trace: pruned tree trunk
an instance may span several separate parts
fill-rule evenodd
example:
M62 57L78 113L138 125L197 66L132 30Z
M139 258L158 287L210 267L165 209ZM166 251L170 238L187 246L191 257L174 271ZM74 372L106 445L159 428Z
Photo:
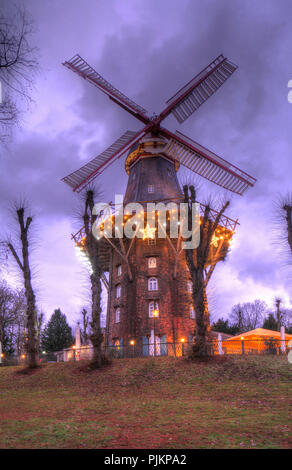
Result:
M206 292L206 288L203 276L199 269L195 271L192 277L193 283L193 302L195 313L196 318L195 337L195 341L193 345L193 355L202 357L205 356L209 356L212 354L212 350L210 322L208 305Z
M87 312L85 308L83 308L81 314L82 314L83 324L82 336L84 344L88 344L88 334L87 330L88 326L88 319Z
M210 207L206 206L202 222L200 226L200 245L195 249L186 249L186 259L192 280L192 289L193 305L195 312L196 325L194 333L195 340L193 345L192 354L193 357L205 357L212 354L212 348L210 322L207 295L207 285L217 263L221 258L214 262L207 273L206 269L209 256L210 246L212 238L219 223L221 217L228 206L230 202L227 202L218 214L214 222L209 219ZM185 185L183 189L184 191L184 202L188 204L188 212L189 230L191 230L192 216L192 203L195 203L195 192L194 187Z
M287 231L287 237L288 243L292 253L292 206L287 204L283 206L283 209L286 213Z
M91 331L89 335L93 348L92 367L98 368L103 364L104 360L102 352L102 348L103 336L100 325L101 315L101 296L102 292L101 281L102 272L99 261L99 247L98 242L94 237L91 229L94 223L96 217L92 213L94 206L94 195L93 190L86 191L85 209L83 217L86 236L85 248L91 264L92 270L90 277L92 298L91 315L91 319L90 323Z
M281 322L282 318L280 306L281 306L282 299L280 298L276 298L275 301L276 313L277 331L281 332L280 331L281 327Z
M26 299L26 320L27 334L26 341L27 363L30 368L35 368L38 364L38 357L37 334L36 326L37 322L37 314L35 297L31 281L31 273L29 261L29 248L28 233L30 225L32 221L32 217L27 217L26 222L24 219L24 208L18 208L17 213L18 221L20 229L20 234L22 257L21 261L12 243L8 243L8 246L17 263L23 274L25 295Z
M101 348L103 339L103 335L100 327L101 309L101 296L102 290L101 285L101 281L100 277L98 273L93 273L91 276L92 307L92 318L90 323L91 329L91 333L89 336L93 346L93 352L92 365L98 368L102 365L102 350Z

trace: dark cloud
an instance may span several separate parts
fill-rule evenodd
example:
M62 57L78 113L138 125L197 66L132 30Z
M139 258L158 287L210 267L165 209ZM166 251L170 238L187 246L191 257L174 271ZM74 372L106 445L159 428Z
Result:
M139 122L116 106L104 95L60 64L78 52L109 81L152 113L161 111L167 99L219 54L223 52L229 59L239 65L239 69L212 98L180 127L171 116L164 123L172 130L180 130L257 178L258 184L242 198L232 197L231 216L240 220L235 246L227 262L217 268L210 288L215 296L214 309L215 314L227 313L233 304L242 300L250 300L261 295L269 301L274 290L291 296L290 283L280 274L280 262L271 240L269 209L278 192L291 190L292 105L287 102L287 82L292 78L291 51L292 33L289 22L292 11L291 1L201 1L150 0L114 2L44 1L31 0L24 3L35 19L38 29L36 40L39 47L42 71L36 84L35 104L20 132L16 132L14 142L1 155L0 217L4 227L7 202L16 195L25 193L39 213L42 221L43 244L48 248L42 251L44 303L47 314L54 304L63 307L74 318L78 312L80 301L72 301L70 291L77 295L79 287L76 262L70 249L70 231L74 230L73 215L77 197L59 180L105 149L127 129L134 130L141 128ZM96 183L103 190L105 201L112 200L115 193L123 193L127 182L122 158L114 164ZM220 189L202 180L200 194L203 201L210 193L221 194ZM57 255L58 270L54 270L54 251ZM59 234L52 245L52 234L59 230Z

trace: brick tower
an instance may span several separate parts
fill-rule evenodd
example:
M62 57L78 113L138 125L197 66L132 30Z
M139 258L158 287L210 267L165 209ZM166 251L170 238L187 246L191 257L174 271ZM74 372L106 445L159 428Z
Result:
M122 347L134 345L137 351L142 351L144 355L153 354L160 355L167 354L167 343L188 341L193 334L195 323L192 305L192 294L187 265L183 253L177 260L175 253L170 244L171 240L156 237L154 239L148 238L135 238L131 244L131 240L124 237L122 241L125 252L130 251L127 261L113 248L111 252L110 269L110 279L107 316L107 344ZM181 202L182 194L176 175L178 164L163 153L163 148L166 144L163 138L148 135L141 140L139 145L132 148L126 160L125 165L129 178L124 200L124 204L132 202L139 202L146 208L146 202ZM178 353L182 348L177 348Z

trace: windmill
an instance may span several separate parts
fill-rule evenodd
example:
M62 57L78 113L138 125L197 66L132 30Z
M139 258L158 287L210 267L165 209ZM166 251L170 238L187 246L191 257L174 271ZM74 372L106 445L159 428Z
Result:
M193 140L178 131L174 133L161 126L162 121L171 114L175 117L180 124L188 118L209 98L213 95L234 72L238 67L222 55L220 55L168 100L166 108L157 116L152 118L148 117L147 111L126 96L107 81L83 59L78 54L62 64L79 75L104 93L114 102L142 122L144 126L137 132L127 131L107 149L80 168L62 179L66 183L75 191L79 192L95 178L101 174L113 163L121 157L147 134L163 137L167 142L164 151L170 158L194 172L216 184L232 192L242 195L247 188L254 185L256 181L254 178Z
M180 124L193 114L234 72L237 67L221 54L167 101L166 108L157 116L149 117L147 111L115 88L78 55L63 64L99 89L114 102L139 120L143 125L139 132L127 131L102 153L63 179L74 191L79 192L100 175L113 163L127 153L125 167L129 177L124 202L138 202L183 200L183 196L176 174L180 165L229 191L241 195L256 182L254 178L180 132L173 133L161 125L164 119L172 114ZM142 354L170 354L165 344L170 341L185 340L194 330L195 321L192 306L192 296L188 288L190 276L186 262L181 255L181 231L175 241L170 238L167 225L165 232L166 238L153 237L108 239L104 229L104 237L99 245L99 259L103 270L109 272L109 282L105 278L108 297L106 341L108 345L116 345L119 351L123 346L136 343ZM220 222L212 239L205 271L207 282L210 277L218 260L224 259L237 222L220 214ZM73 237L79 250L86 256L84 248L85 233L82 229ZM218 220L218 213L209 207L206 211L201 203L201 214L208 214L208 223L212 224ZM152 317L154 311L159 312L159 318ZM124 223L128 220L129 215L124 215ZM168 212L168 221L172 216Z

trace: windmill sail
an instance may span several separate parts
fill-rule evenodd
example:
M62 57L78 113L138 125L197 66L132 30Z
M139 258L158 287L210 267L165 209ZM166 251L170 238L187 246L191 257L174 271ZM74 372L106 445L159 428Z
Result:
M68 61L64 61L63 65L75 72L88 81L99 88L103 92L116 101L122 103L124 107L130 110L136 114L142 117L144 121L148 121L147 115L147 111L125 95L108 82L81 57L78 54Z
M235 193L242 195L247 188L255 184L256 179L244 172L206 148L184 135L177 130L175 134L163 129L162 134L169 139L168 143L163 151L172 158L178 161L183 165L194 172L218 185Z
M99 155L77 170L62 179L66 183L74 189L72 190L79 192L97 176L101 174L106 168L118 158L122 156L144 133L143 130L139 132L127 131L108 148Z
M221 86L232 74L237 68L237 66L229 61L222 55L220 55L174 95L171 99L167 101L168 107L160 114L161 120L171 113L172 113L179 123L182 123L198 109L214 92L218 90Z
M127 97L108 82L85 61L79 55L75 55L73 58L63 64L97 87L116 103L131 114L144 123L145 127L137 133L128 131L106 150L78 170L65 177L63 181L72 187L74 191L79 191L83 188L118 158L122 156L127 150L148 132L156 136L160 133L169 140L164 150L173 159L178 161L191 170L203 177L224 188L241 195L250 186L255 184L257 180L191 139L179 132L173 133L160 127L160 122L172 113L181 124L191 115L233 74L237 67L222 55L219 56L182 88L168 101L168 105L159 116L151 119L147 115L146 110Z

